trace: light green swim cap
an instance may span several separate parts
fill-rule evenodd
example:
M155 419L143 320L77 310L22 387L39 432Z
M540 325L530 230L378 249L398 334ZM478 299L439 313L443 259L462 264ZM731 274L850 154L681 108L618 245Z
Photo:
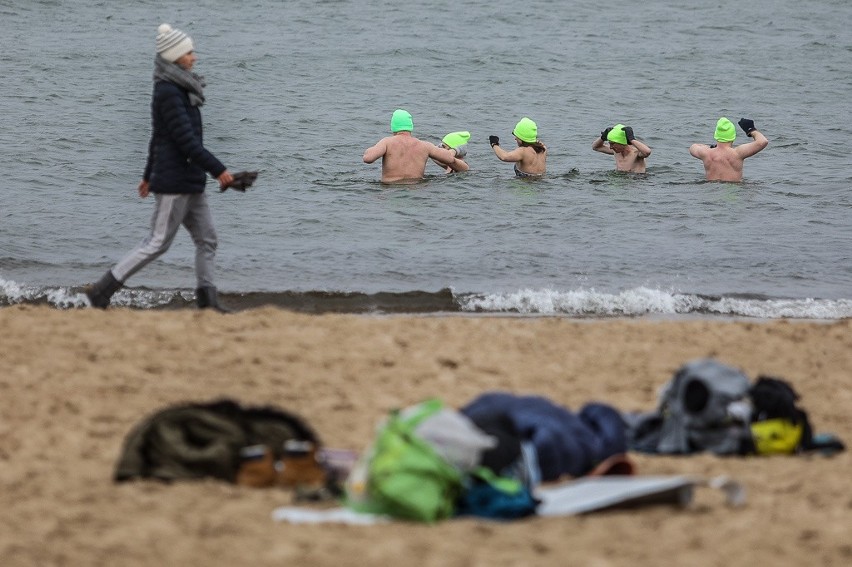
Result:
M733 123L728 118L723 117L718 120L714 136L715 139L720 142L733 142L736 137L736 131Z
M453 132L448 134L442 139L442 143L446 145L451 149L455 149L459 146L467 143L472 135L467 131L461 131L457 132Z
M522 141L528 143L533 143L537 141L537 127L536 123L527 117L523 117L516 125L513 131L513 135Z
M624 145L628 145L626 134L624 130L624 125L619 123L619 124L614 125L610 131L607 135L607 140L611 142Z
M393 113L390 124L392 133L403 131L407 131L411 132L413 129L413 120L410 113L402 109L396 109Z

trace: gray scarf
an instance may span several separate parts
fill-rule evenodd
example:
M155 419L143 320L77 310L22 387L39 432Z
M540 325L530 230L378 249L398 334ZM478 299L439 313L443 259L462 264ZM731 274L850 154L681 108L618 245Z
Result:
M155 65L153 77L153 81L165 81L173 83L187 91L191 106L201 107L205 100L203 93L203 88L206 84L203 77L182 68L178 65L167 61L158 54L155 59Z

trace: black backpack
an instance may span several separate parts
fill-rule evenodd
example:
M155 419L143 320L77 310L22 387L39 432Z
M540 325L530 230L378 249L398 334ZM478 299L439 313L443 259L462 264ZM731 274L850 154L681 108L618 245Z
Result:
M299 417L275 407L243 407L231 400L224 399L209 403L191 403L173 406L159 411L148 417L127 434L115 472L114 478L116 482L145 478L167 481L211 477L234 483L246 459L266 458L270 465L286 457L293 447L305 454L316 455L321 443L314 431Z

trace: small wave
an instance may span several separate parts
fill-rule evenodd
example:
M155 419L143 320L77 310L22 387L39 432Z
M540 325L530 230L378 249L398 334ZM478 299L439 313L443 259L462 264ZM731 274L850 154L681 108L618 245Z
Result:
M562 291L549 289L526 289L505 293L455 293L447 287L436 292L420 291L371 293L327 291L235 292L220 293L220 301L230 310L237 311L272 306L303 313L396 314L463 313L497 314L504 313L537 316L558 316L578 318L610 318L655 315L698 315L771 319L805 319L834 320L852 318L852 300L847 299L777 298L744 294L717 296L681 293L640 287L616 293L605 293L590 289ZM62 309L88 307L89 303L81 288L27 286L0 278L0 307L22 304L52 306ZM112 297L112 306L139 309L169 310L195 308L195 290L170 289L123 288Z
M656 289L636 288L615 294L598 292L593 289L564 291L550 290L521 290L510 293L486 294L473 294L458 298L463 312L510 312L522 314L557 315L579 317L633 317L652 314L667 315L702 314L748 317L772 319L781 318L812 319L842 319L852 317L852 300L789 299L760 298L741 296L722 296L716 297L678 293Z
M12 281L0 278L0 307L15 305L48 305L62 309L89 307L90 303L82 288L68 287L47 287L22 285ZM156 290L125 288L116 293L112 299L112 305L119 307L127 307L141 309L175 309L189 306L194 304L194 292L183 290Z
M44 288L18 285L18 283L0 278L0 306L5 306L19 304L49 304L60 308L83 307L88 305L88 299L81 293L73 293L63 288Z
M443 289L437 292L412 291L408 292L380 292L371 294L356 292L315 291L251 292L245 293L233 292L219 293L220 302L230 310L239 311L266 306L273 306L299 312L315 314L330 313L383 314L458 312L460 307L451 290ZM81 288L28 286L0 278L0 307L15 305L48 305L63 309L88 307L90 303ZM195 290L173 289L122 288L112 297L111 306L139 309L169 310L195 307Z

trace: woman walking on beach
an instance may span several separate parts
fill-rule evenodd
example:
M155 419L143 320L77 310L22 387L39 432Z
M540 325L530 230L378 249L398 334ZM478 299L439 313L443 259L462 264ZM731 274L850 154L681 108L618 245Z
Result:
M144 175L138 187L139 197L146 198L150 192L155 194L155 209L152 217L150 234L97 282L86 287L85 293L93 306L106 309L112 295L121 288L125 281L143 267L167 251L182 224L189 231L196 247L195 266L197 281L196 300L199 308L212 308L221 311L213 278L217 238L205 192L206 172L216 178L223 189L233 181L231 173L215 156L204 148L200 108L204 102L204 79L191 71L197 59L192 39L183 32L164 23L159 27L156 41L157 55L155 61L152 109L152 133Z

